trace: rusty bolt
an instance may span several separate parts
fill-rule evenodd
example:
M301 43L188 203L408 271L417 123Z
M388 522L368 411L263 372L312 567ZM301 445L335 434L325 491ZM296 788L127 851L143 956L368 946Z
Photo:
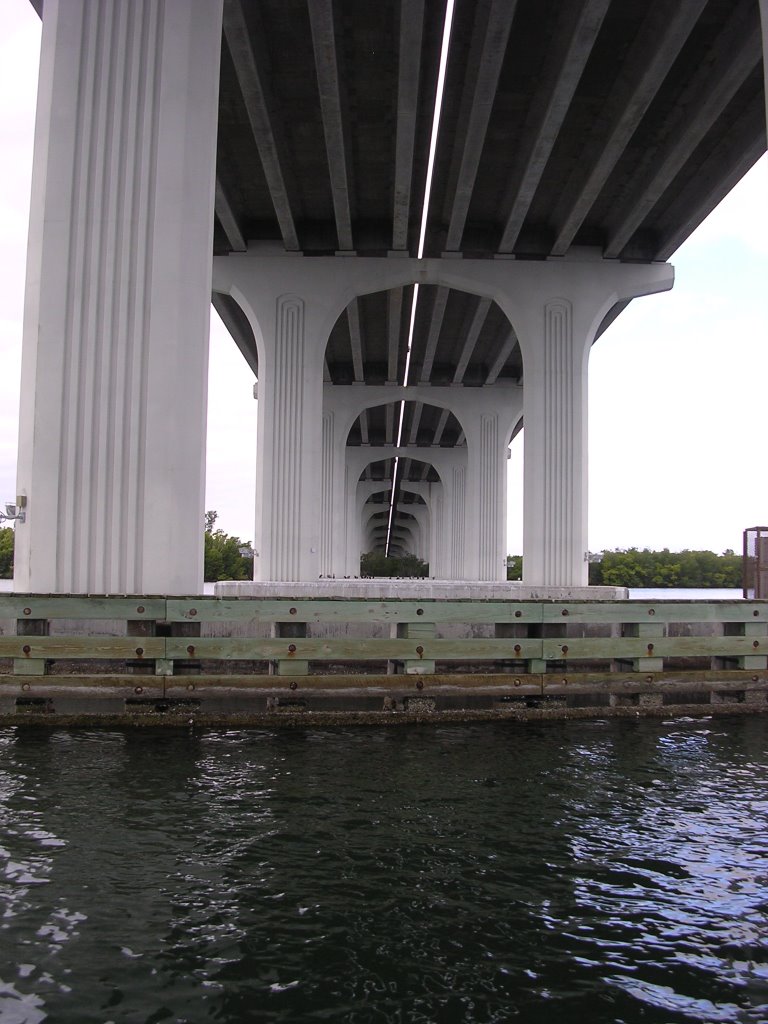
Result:
M569 614L569 610L567 609L563 609L561 613L562 616L568 616Z
M419 655L420 659L423 655L424 650L422 646L417 646L416 649L416 653Z
M650 654L654 649L654 644L652 643L648 643L647 648L647 650Z
M144 648L138 647L135 652L138 657L139 657L143 656L144 652Z
M21 687L22 691L29 691L30 689L30 684L28 683L23 683Z
M22 650L25 655L29 655L31 651L31 647L28 645L24 645L22 649Z
M291 607L289 610L289 614L293 615L297 614L297 610L295 607Z
M144 688L142 686L138 686L134 688L134 693L138 695L142 694L144 692Z
M294 644L289 644L288 647L288 652L292 654L296 652L296 645Z
M650 616L654 616L655 614L655 610L651 608L651 609L648 610L648 615Z
M138 605L136 610L138 614L139 613L144 613L145 609L146 608L142 605Z
M416 614L419 616L422 616L424 612L423 613L423 609L420 608L416 610Z
M759 641L755 640L754 642L753 640L753 648L758 648L759 646Z
M519 618L523 615L522 614L521 610L516 610L514 614L515 618Z
M517 643L514 647L514 652L519 655L521 652L521 645Z
M30 615L32 610L28 607L25 607L23 610L24 615Z
M191 656L193 656L195 652L195 648L194 645L188 645L186 649L188 654Z
M295 681L290 681L292 682L289 684L289 688L292 692L293 691L297 690L298 686L297 682Z
M521 684L521 680L519 678L515 678L513 685L518 688Z
M561 645L561 650L564 655L568 653L568 649L569 649L567 645Z
M197 609L192 607L189 611L189 616L192 617L196 617L197 613Z

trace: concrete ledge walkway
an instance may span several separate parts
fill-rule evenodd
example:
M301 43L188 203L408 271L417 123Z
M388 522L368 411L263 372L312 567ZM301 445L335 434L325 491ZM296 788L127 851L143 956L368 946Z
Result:
M477 582L417 578L411 579L360 578L356 579L320 579L311 582L237 581L220 582L215 585L214 596L224 598L244 597L253 598L401 599L418 600L440 599L461 600L504 600L509 601L532 600L580 600L611 601L628 599L628 588L606 586L584 587L563 587L531 586L518 582L481 581Z

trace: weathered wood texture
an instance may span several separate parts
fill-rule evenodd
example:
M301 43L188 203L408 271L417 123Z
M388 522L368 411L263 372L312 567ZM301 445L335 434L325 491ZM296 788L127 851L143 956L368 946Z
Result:
M301 599L242 599L29 595L0 595L0 618L17 621L17 636L0 636L0 656L13 674L30 679L55 671L58 681L62 664L84 660L95 666L86 673L153 673L172 685L175 675L203 674L231 685L233 663L245 663L239 672L255 686L267 667L266 678L296 676L307 680L331 666L333 674L326 689L343 690L351 677L359 689L372 691L376 685L370 671L406 674L432 676L454 666L457 684L468 690L467 668L482 664L488 693L500 680L488 681L488 675L520 680L517 686L549 685L550 678L596 668L610 681L634 674L668 675L681 667L757 673L748 682L764 686L762 675L768 667L768 601L573 602L525 601ZM496 634L488 636L440 636L440 627L461 625ZM124 636L97 635L97 623L108 619L124 623ZM218 632L226 623L237 624L237 636L204 636L206 623ZM374 636L344 636L344 627L351 624L364 633L367 623ZM325 627L326 636L309 635L312 624ZM59 623L51 636L50 623ZM271 636L263 636L266 623Z

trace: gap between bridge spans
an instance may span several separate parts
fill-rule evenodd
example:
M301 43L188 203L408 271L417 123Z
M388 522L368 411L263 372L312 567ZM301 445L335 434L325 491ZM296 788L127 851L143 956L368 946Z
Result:
M448 61L454 8L454 0L447 0L437 84L423 201L417 257L420 261L423 257L425 244L435 159L443 100L446 73ZM403 384L404 388L408 386L413 339L419 295L419 286L418 281L414 286L410 316ZM397 478L400 458L396 456L394 463L391 495L385 547L385 556L389 556L397 492ZM406 400L402 400L400 406L397 440L397 448L401 447L402 434Z

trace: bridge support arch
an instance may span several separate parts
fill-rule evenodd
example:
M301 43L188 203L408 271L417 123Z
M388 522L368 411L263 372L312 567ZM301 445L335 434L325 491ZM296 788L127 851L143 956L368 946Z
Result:
M524 582L536 586L586 586L587 580L587 370L590 347L614 308L632 298L671 289L674 271L668 264L633 265L593 259L590 253L577 253L573 258L544 262L413 259L269 257L253 253L215 259L214 286L224 293L245 295L259 322L254 325L268 349L288 361L276 376L260 369L259 396L266 400L259 416L259 459L257 537L262 579L314 579L352 561L343 538L352 517L338 512L338 495L350 495L357 479L344 474L341 457L350 405L365 406L406 397L444 403L471 424L467 435L473 455L445 495L444 522L451 521L454 547L445 567L449 579L504 579L504 513L506 494L503 453L520 408L509 387L450 389L450 403L439 388L359 387L346 388L351 397L337 400L322 397L322 360L329 332L352 296L417 282L441 284L493 298L516 327L523 353L522 415L525 423ZM279 319L288 295L298 311L290 321L298 339L287 347ZM282 516L283 498L301 488L301 513ZM265 552L271 546L291 545L292 559L280 564ZM286 387L291 373L291 399L278 406L273 396ZM472 536L465 539L464 522L472 522ZM302 420L299 428L288 426L294 416ZM300 446L284 439L302 436ZM382 458L399 454L390 448Z

